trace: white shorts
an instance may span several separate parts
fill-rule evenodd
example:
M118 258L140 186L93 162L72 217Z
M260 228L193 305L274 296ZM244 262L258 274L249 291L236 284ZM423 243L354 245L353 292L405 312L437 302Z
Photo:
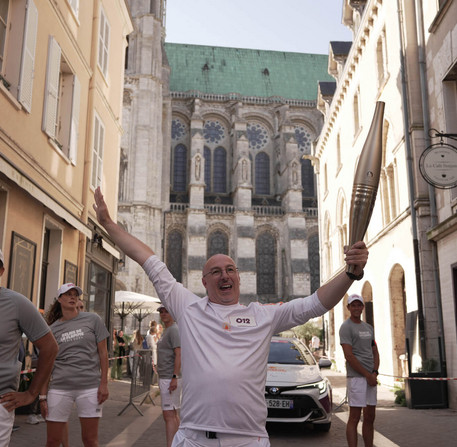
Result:
M102 405L99 404L97 394L99 388L91 388L93 389L75 390L63 390L53 389L49 390L47 395L48 415L47 420L55 422L67 422L70 416L74 403L76 403L79 418L98 418L102 416Z
M10 412L5 409L4 405L0 404L0 446L8 446L10 441L11 434L14 421L15 414L14 410Z
M170 383L172 379L159 379L159 386L161 398L161 404L162 410L168 410L179 409L181 405L181 379L177 379L178 384L177 385L177 389L170 393L169 389Z
M206 432L204 431L183 428L179 428L173 439L172 447L270 447L270 443L268 437L261 437L223 433L217 433L215 439L210 439L206 437Z
M347 391L348 403L350 407L356 407L377 406L377 386L370 386L368 385L365 377L347 377Z

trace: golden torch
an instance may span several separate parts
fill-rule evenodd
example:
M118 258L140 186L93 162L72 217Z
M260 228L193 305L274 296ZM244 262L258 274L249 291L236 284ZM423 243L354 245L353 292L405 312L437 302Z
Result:
M383 121L385 102L377 102L372 122L364 145L358 163L354 179L350 211L349 230L349 246L363 239L371 217L376 198L380 175L382 158L382 145ZM358 280L362 278L363 274L358 277L354 274L354 266L347 266L347 273L350 278Z

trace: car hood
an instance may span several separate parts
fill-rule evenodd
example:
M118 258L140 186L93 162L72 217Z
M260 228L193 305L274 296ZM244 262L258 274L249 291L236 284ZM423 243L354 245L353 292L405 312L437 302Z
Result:
M278 364L268 364L266 385L271 385L284 386L300 384L314 383L322 380L322 376L319 367L316 365L300 365Z

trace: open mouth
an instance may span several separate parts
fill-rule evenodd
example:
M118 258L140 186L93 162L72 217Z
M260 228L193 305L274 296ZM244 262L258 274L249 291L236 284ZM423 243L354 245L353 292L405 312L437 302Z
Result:
M228 284L223 284L225 285L221 285L220 288L219 286L220 290L225 291L230 290L232 289L232 285Z

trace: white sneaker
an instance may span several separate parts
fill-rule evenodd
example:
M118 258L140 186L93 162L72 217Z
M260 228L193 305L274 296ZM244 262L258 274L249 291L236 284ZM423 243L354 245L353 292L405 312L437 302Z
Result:
M45 422L45 419L41 416L43 415L39 414L37 415L36 416L36 417L39 423L40 422Z
M39 423L39 421L37 417L38 416L34 414L30 414L27 419L26 422L26 423L34 425Z

